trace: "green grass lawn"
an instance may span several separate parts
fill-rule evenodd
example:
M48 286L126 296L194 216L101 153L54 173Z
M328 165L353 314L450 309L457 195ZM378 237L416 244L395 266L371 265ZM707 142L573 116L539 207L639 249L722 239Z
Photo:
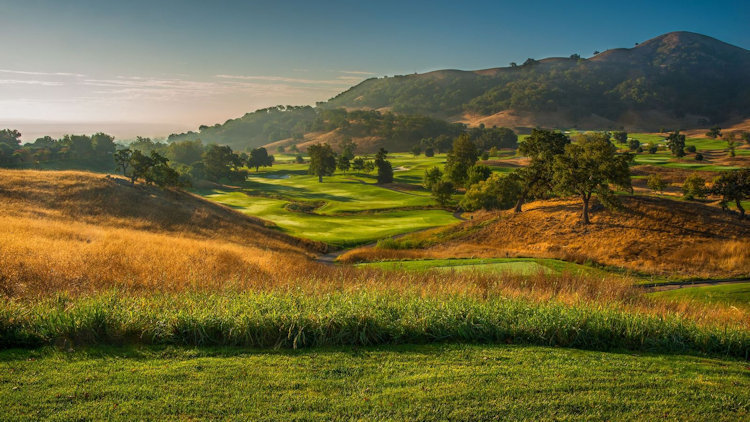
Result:
M651 293L652 295L666 299L681 300L686 299L709 303L715 303L750 309L750 283L737 283L712 286L698 287L686 287L667 291Z
M549 274L567 272L575 274L589 274L602 271L593 268L572 263L553 259L521 258L498 258L476 259L438 259L390 261L356 264L357 266L378 268L390 270L425 271L435 269L445 271L479 271L495 273L507 273L529 275L541 272Z
M314 176L295 174L285 170L276 169L252 175L242 189L233 191L216 189L197 192L206 198L234 208L242 212L271 221L290 234L342 247L368 243L384 237L458 222L449 212L435 208L434 200L425 192L398 192L368 183L363 184L357 180L365 180L355 175L338 175L326 178L320 184ZM311 208L306 212L292 210L287 207L291 202L309 204Z
M579 420L742 420L750 417L750 378L746 362L679 355L659 355L632 353L608 353L528 346L407 345L392 347L364 348L330 348L295 351L256 351L243 349L131 348L92 348L68 353L51 349L31 350L7 350L0 352L0 406L5 420L192 420L197 419L270 420Z

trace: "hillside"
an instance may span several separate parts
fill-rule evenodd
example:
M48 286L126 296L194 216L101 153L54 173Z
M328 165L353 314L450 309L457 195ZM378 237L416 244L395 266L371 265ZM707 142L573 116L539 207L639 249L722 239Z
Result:
M195 288L222 286L226 283L251 284L259 281L282 266L305 261L319 246L311 242L302 241L265 227L266 223L184 192L162 190L140 185L132 186L123 179L90 173L67 171L0 170L0 263L0 292L8 296L31 295L53 290L70 291L88 291L104 285L162 291L191 286Z
M278 106L255 111L237 119L228 120L225 124L210 126L201 126L200 131L169 135L169 141L200 140L204 143L215 143L228 145L237 150L243 150L263 146L275 151L279 146L286 147L297 145L303 149L312 142L327 142L335 147L345 140L351 139L360 146L362 152L373 152L383 147L392 151L406 151L423 139L442 135L454 137L463 130L463 126L438 119L416 115L401 115L385 112L358 110L348 111L344 109L326 109L307 107Z
M576 57L529 60L523 65L474 71L444 70L412 75L369 79L333 98L320 106L377 109L388 109L398 113L417 113L477 124L517 127L577 127L586 129L623 128L633 131L657 131L661 127L683 128L706 127L710 124L741 120L750 116L750 51L698 34L687 32L673 32L651 39L634 47L609 50L586 59Z
M402 244L422 246L418 249L402 250L360 249L351 251L339 259L345 262L368 260L410 258L477 257L494 257L517 256L555 258L583 263L589 260L604 265L622 267L630 270L665 275L708 277L739 276L750 276L750 224L723 213L717 208L697 203L647 197L633 196L624 198L624 210L617 212L600 208L593 214L592 223L589 227L580 225L580 202L571 200L555 200L534 202L525 207L523 213L516 214L511 211L474 213L470 221L454 226L411 235L401 239Z

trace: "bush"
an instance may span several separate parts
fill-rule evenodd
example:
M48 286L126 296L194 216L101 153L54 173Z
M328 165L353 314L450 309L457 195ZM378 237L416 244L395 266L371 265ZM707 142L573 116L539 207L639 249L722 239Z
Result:
M696 173L693 173L687 178L683 184L682 189L684 198L690 200L697 198L702 198L706 196L706 186L705 188L706 181Z
M653 174L648 177L647 186L653 191L663 192L666 187L666 183L660 175L656 174Z
M461 201L459 206L468 211L474 211L480 209L507 209L512 207L517 200L521 192L521 182L515 174L504 175L496 174L492 174L488 179L475 184L470 187Z

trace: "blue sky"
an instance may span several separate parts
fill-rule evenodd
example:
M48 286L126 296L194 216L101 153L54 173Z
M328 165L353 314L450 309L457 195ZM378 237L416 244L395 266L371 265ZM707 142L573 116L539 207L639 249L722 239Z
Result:
M276 104L309 104L326 99L368 77L419 72L445 68L474 69L504 66L513 61L579 53L586 58L595 50L628 46L676 29L698 32L750 49L750 1L577 2L529 1L451 1L307 2L287 1L64 1L0 1L0 124L31 125L43 121L64 122L74 129L85 124L139 124L153 132L166 132L220 122L258 108Z

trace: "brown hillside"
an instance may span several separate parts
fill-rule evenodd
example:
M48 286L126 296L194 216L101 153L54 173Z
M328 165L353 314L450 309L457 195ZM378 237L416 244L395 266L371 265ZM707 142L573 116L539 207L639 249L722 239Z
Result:
M514 256L547 257L582 262L588 260L632 270L668 275L695 276L750 276L750 222L742 221L713 207L698 203L635 196L623 198L624 210L617 212L601 209L594 213L591 226L584 226L579 223L580 202L572 200L539 201L526 205L523 213L515 214L511 211L475 214L472 220L459 225L414 235L410 239L420 239L435 245L425 249L400 251L369 249L355 250L341 257L342 261L427 257L497 257ZM441 243L439 239L452 239Z
M140 185L132 186L123 179L82 172L64 171L0 170L0 264L0 293L11 295L41 293L51 288L58 290L87 291L100 286L142 287L152 289L165 289L254 282L283 265L302 260L311 255L317 245L296 239L265 227L262 220L252 218L184 192L168 191Z

